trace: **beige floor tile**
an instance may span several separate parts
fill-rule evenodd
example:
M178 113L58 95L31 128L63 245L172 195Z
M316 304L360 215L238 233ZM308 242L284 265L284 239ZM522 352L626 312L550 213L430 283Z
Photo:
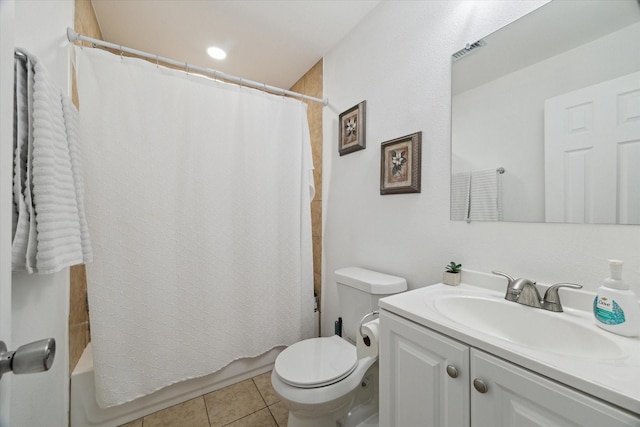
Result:
M277 423L279 427L287 427L288 423L288 419L289 411L281 401L277 403L269 406L270 411Z
M228 425L227 427L278 427L276 422L267 408L261 410L245 417Z
M143 420L141 417L140 419L132 421L126 424L119 426L122 427L143 427Z
M209 427L209 422L203 397L202 396L144 417L143 422L144 427L180 427L184 426L195 427Z
M271 382L271 371L267 372L267 373L254 377L253 380L267 406L269 406L280 401L280 399L273 389Z
M251 379L238 383L214 392L204 395L207 410L209 415L209 419L212 427L216 427L223 426L253 413L261 409L266 407L264 401L254 383Z

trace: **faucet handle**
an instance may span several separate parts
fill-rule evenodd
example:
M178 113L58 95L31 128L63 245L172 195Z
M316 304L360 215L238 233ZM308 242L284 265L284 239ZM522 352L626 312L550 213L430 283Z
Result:
M543 299L543 303L546 309L551 311L558 312L562 312L563 310L560 301L559 293L558 292L560 288L566 287L576 289L580 289L584 286L578 284L572 283L558 283L549 287L545 293Z
M510 284L512 282L515 280L512 276L511 276L505 273L497 271L492 271L492 274L502 276L508 279Z
M507 288L505 296L505 299L509 301L516 302L520 293L520 290L513 290L512 287L515 281L513 277L505 273L497 271L492 271L492 274L501 276L507 278L508 282Z

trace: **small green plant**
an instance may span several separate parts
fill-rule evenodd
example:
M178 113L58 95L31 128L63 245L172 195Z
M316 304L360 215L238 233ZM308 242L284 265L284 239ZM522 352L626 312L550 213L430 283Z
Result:
M461 270L462 265L461 264L457 264L453 261L452 261L447 265L446 266L446 271L452 273L459 273Z

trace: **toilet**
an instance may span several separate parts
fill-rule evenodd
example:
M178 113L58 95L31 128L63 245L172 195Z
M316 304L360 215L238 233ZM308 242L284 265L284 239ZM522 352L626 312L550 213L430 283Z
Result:
M337 335L307 339L294 344L282 351L276 359L271 378L273 388L289 411L288 427L326 427L331 426L352 427L377 426L378 401L378 348L363 349L362 336L358 337L361 323L365 323L374 319L372 312L378 309L378 300L383 297L405 291L408 285L403 278L357 267L347 267L335 271L342 322L342 337ZM358 352L355 344L359 339Z

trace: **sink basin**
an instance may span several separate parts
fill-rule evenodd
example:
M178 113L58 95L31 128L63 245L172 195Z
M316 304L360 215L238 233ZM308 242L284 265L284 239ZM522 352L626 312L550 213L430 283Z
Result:
M454 322L482 333L490 335L519 345L572 357L606 359L613 359L625 356L622 349L602 331L594 325L589 325L584 317L576 321L569 313L554 313L507 301L500 297L492 295L448 294L430 297L426 302L433 309Z

